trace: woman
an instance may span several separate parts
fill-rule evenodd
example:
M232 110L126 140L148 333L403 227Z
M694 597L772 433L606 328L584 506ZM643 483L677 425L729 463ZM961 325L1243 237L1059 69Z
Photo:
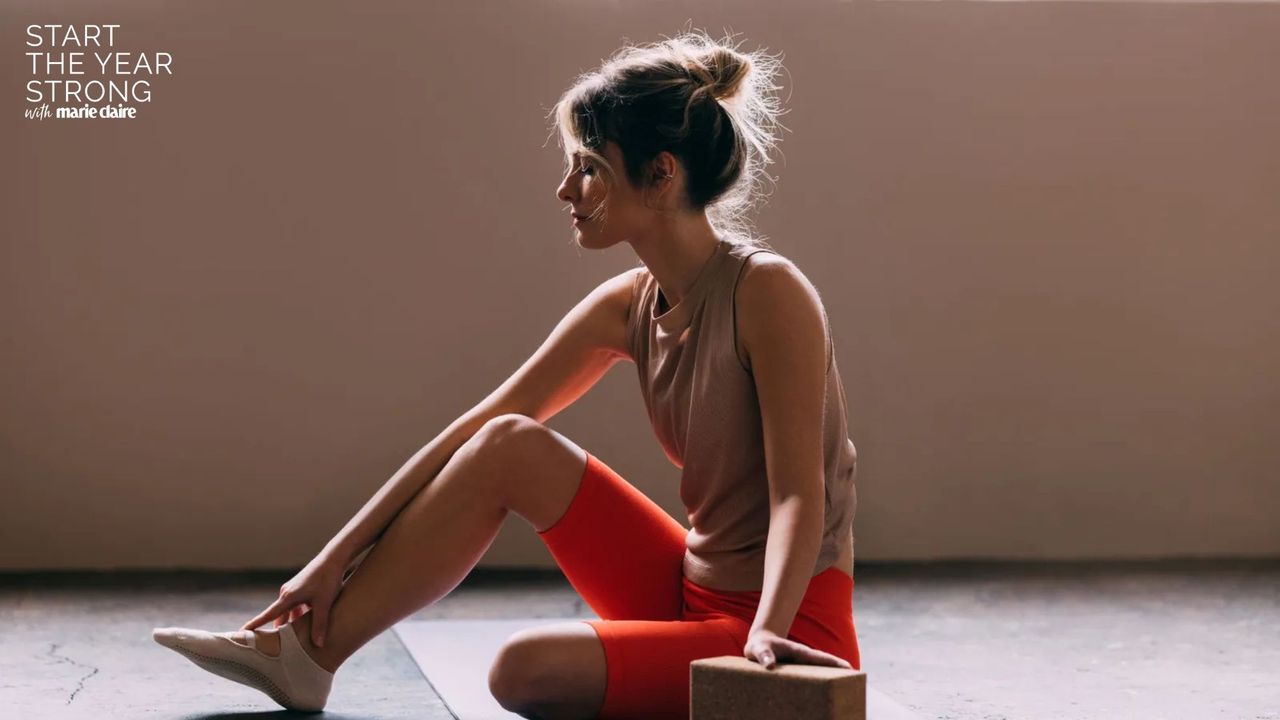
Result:
M747 234L741 215L755 197L778 113L771 78L779 63L767 55L746 54L697 32L648 46L624 48L563 95L554 114L569 167L556 197L570 206L579 245L597 250L628 242L643 264L605 281L568 313L533 356L501 386L417 453L300 573L282 586L278 599L235 633L159 628L154 637L212 671L263 690L287 708L321 709L339 665L370 639L456 588L486 551L510 511L530 522L569 580L602 620L574 621L525 630L508 639L489 672L490 689L503 706L525 717L686 718L689 705L689 662L699 658L741 654L769 668L785 662L860 668L852 611L855 449L847 434L845 400L821 297L795 265ZM593 455L543 423L585 393L614 363L634 360L650 420L664 451L683 471L680 490L692 527L689 531Z

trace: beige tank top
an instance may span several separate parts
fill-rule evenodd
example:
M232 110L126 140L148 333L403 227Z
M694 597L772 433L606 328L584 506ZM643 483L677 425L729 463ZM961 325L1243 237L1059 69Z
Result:
M683 299L674 307L666 308L656 280L645 267L636 272L627 331L648 415L660 445L672 463L681 468L680 495L691 522L682 569L686 578L703 586L728 590L762 591L770 506L760 409L753 378L737 348L734 299L737 284L749 257L758 252L777 252L769 248L739 243L722 238ZM823 432L825 487L825 521L821 547L811 578L834 565L845 542L852 543L852 522L856 508L856 451L847 431L846 401L831 345L828 350Z

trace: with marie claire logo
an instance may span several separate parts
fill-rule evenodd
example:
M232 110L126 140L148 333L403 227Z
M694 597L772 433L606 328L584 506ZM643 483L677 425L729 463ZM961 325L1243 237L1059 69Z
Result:
M27 107L23 114L29 119L129 119L137 117L138 106L152 102L152 82L156 77L173 74L173 56L170 52L126 51L117 48L120 24L87 25L33 24L26 27L26 41L31 79L26 82Z

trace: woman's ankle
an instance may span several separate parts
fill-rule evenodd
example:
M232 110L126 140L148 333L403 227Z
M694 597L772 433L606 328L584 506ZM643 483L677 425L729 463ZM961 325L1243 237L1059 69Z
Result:
M311 613L309 611L291 623L299 643L308 656L320 666L331 673L335 673L346 659L339 656L328 646L328 638L326 638L326 647L317 647L312 643L311 632Z

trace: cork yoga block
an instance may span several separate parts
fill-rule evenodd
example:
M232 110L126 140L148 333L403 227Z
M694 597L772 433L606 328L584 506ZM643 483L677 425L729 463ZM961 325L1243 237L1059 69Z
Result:
M866 674L862 671L826 666L778 663L771 670L743 656L723 656L696 660L690 663L690 720L866 720Z

